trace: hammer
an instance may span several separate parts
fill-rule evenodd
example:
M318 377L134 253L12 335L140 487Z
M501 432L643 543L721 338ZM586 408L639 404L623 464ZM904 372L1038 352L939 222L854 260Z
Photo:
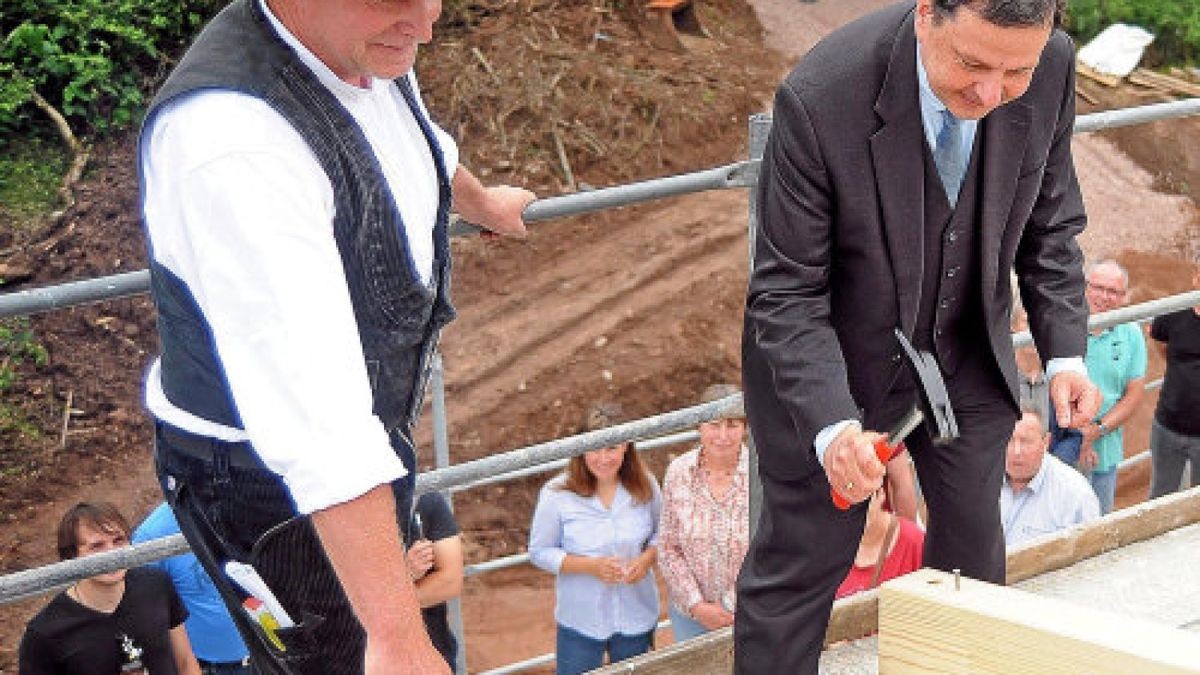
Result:
M878 440L873 447L880 462L886 464L896 453L901 442L924 421L934 443L939 444L948 443L959 437L959 431L942 374L934 356L928 352L916 350L900 329L894 329L894 334L918 383L918 402L885 437ZM835 488L831 488L831 495L834 505L841 510L847 510L851 504Z

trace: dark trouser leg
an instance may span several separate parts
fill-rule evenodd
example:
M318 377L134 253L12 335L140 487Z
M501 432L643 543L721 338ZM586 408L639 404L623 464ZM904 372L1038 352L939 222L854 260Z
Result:
M1189 458L1189 440L1193 440L1192 445L1200 445L1200 439L1192 439L1165 428L1156 420L1152 420L1150 446L1151 450L1152 472L1150 498L1153 499L1179 490L1185 465ZM1193 450L1192 480L1194 485L1198 469L1194 456L1200 454Z
M965 364L947 383L961 434L959 439L947 445L933 445L924 427L913 433L908 443L929 511L923 561L924 566L948 571L958 568L968 577L1001 584L1005 583L1005 547L999 511L999 494L1003 482L1006 447L1018 415L1004 390L999 374Z
M829 483L821 470L801 480L783 482L763 474L763 515L738 578L738 597L734 626L734 671L739 674L784 673L795 674L816 673L835 593L853 561L863 529L866 512L865 502L844 512L832 506Z
M294 620L308 629L283 653L280 668L268 668L270 652L258 638L235 599L226 598L226 604L248 643L256 671L324 674L361 673L365 637L307 517L297 517L291 499L279 477L264 469L250 469L195 458L177 451L160 437L157 447L158 472L165 490L176 512L180 527L207 571L219 583L225 579L220 566L230 558L252 564ZM201 554L206 548L212 555Z

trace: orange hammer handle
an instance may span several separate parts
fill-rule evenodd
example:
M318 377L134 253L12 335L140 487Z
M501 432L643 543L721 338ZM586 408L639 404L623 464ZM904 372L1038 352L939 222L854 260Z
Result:
M878 439L874 444L874 450L879 461L884 464L891 460L896 453L899 447L899 443L893 446L889 444L886 437ZM831 494L832 500L836 508L843 511L848 510L851 505L849 501L838 492L836 488L831 487Z

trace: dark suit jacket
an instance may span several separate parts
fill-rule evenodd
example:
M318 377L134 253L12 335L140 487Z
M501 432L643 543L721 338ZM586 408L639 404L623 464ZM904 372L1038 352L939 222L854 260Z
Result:
M861 419L868 428L881 429L895 420L879 419L879 407L903 365L892 330L900 326L911 339L918 311L923 265L923 145L912 6L911 1L857 20L816 45L777 90L772 129L760 173L753 267L745 317L743 365L747 409L763 469L777 479L797 479L819 470L812 444L819 430L842 419ZM975 333L988 336L987 344L976 344L1003 374L1015 407L1018 383L1010 335L1011 292L1009 270L1015 266L1035 342L1043 359L1083 355L1086 342L1081 253L1074 239L1086 222L1070 151L1074 111L1074 49L1065 33L1054 31L1025 95L991 112L980 124L982 188L978 236L981 286L972 292L986 324Z

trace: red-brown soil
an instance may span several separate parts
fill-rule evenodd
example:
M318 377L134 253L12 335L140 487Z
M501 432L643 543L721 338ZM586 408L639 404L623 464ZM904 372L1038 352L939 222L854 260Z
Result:
M535 226L528 241L456 241L455 298L461 313L444 340L453 461L467 460L576 432L583 408L600 398L618 399L636 416L687 406L710 382L738 380L740 314L746 276L746 192L730 191L697 195ZM461 141L467 159L488 182L511 181L554 195L569 183L553 139L558 134L576 183L603 185L728 163L744 157L746 116L765 107L786 64L834 26L886 2L882 0L842 0L809 4L788 0L752 0L722 0L702 3L702 16L715 39L695 42L684 56L658 51L643 44L625 18L595 2L519 2L473 17L468 27L447 26L437 46L422 55L421 77L432 111ZM31 322L51 354L47 366L22 369L20 382L2 401L22 408L39 434L0 436L0 573L50 562L54 522L65 506L81 498L109 498L139 517L158 499L149 459L149 429L139 402L141 374L155 348L152 308L144 297L45 314ZM138 269L145 261L137 211L131 141L127 138L100 148L67 223L6 260L21 288ZM470 669L490 668L553 650L552 578L527 567L469 579L464 601ZM1116 142L1095 149L1098 179L1147 184L1127 197L1147 205L1158 198L1149 185L1184 193L1182 185L1199 188L1200 120L1104 134ZM1122 223L1131 230L1084 244L1090 251L1119 256L1133 270L1135 301L1183 290L1188 281L1178 252L1190 235L1187 227L1163 217ZM522 551L539 478L461 493L455 500L471 563ZM22 624L45 600L36 599L0 608L0 674L11 672ZM1149 402L1131 426L1129 448L1145 448ZM1098 231L1117 230L1104 217L1118 208L1089 202ZM1122 482L1122 503L1142 496L1145 478ZM72 410L65 447L59 448L67 398ZM657 451L650 463L661 471L668 451ZM417 434L426 449L430 436L427 420ZM1137 163L1126 162L1115 147L1129 150ZM1142 234L1167 229L1161 238Z

